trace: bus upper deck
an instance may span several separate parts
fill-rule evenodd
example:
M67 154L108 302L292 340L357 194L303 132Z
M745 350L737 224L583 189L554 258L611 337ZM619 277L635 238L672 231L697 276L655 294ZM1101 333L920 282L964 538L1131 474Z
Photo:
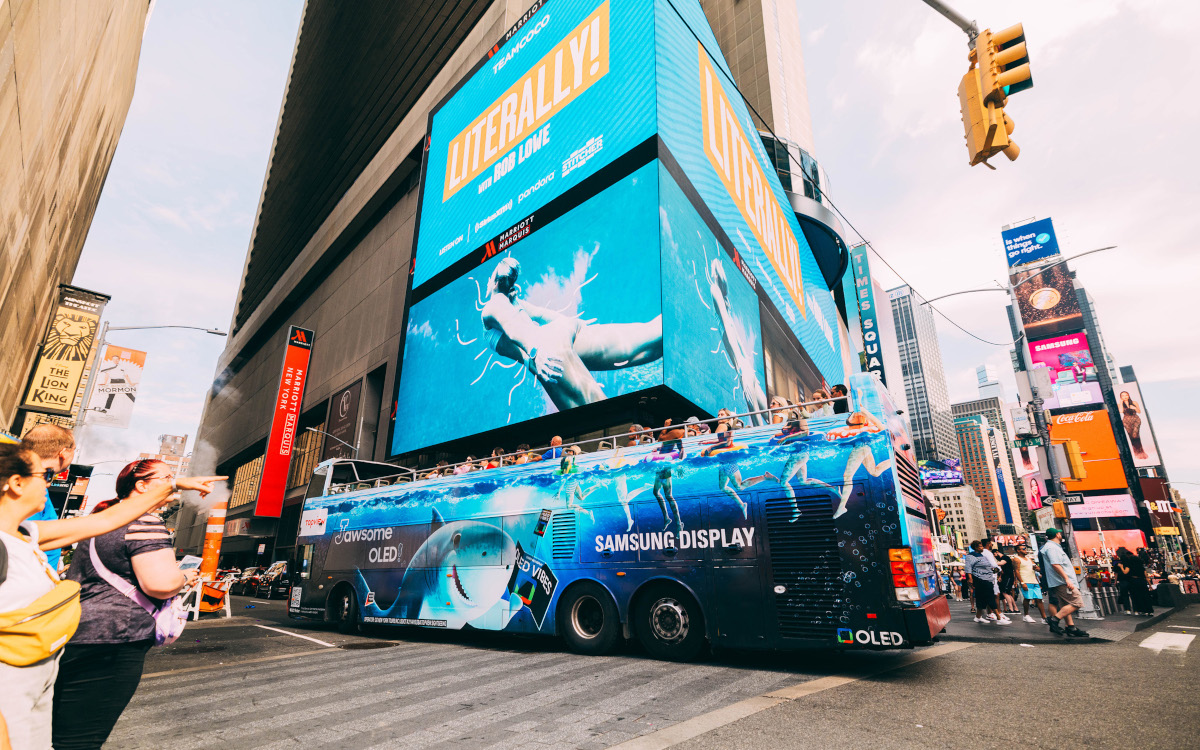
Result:
M849 413L691 437L672 434L654 443L576 455L423 481L406 481L341 492L328 477L322 494L305 500L289 614L355 624L359 622L453 628L465 627L563 635L575 650L601 653L626 634L639 638L653 654L677 658L688 656L705 640L734 647L906 647L932 641L948 619L948 608L936 592L932 542L916 468L902 420L881 385L868 374L852 377Z

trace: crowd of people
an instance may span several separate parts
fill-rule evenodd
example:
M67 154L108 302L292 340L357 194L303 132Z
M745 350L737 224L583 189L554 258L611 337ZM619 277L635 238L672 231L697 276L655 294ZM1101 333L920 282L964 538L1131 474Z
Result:
M101 748L139 685L147 652L157 642L160 625L143 602L157 609L196 583L197 572L179 570L170 536L158 512L186 489L207 495L221 477L174 477L169 466L157 460L137 460L124 467L116 478L116 497L97 506L90 514L61 519L50 502L47 484L70 464L76 447L72 432L50 424L33 427L18 444L0 444L0 686L0 750L75 750ZM74 546L68 565L62 553Z
M482 458L468 454L463 461L453 464L441 459L432 469L419 474L421 479L432 479L534 462L563 459L564 452L579 456L582 452L580 445L563 446L563 437L555 435L546 449L534 449L528 444L521 444L511 453L501 447L494 448L488 456ZM728 433L748 426L729 409L722 408L718 411L715 428L692 415L679 425L675 425L672 419L666 419L662 428L646 428L639 424L630 425L627 435L628 445L633 446L716 433ZM813 391L811 403L801 405L779 396L771 399L768 412L770 424L795 423L805 419L849 413L848 388L839 383L827 391L820 389ZM597 451L612 450L615 446L615 440L597 440Z

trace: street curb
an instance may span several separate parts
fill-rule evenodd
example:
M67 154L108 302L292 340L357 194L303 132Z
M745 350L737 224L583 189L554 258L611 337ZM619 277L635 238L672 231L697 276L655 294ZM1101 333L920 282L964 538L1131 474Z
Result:
M1108 643L1118 642L1103 638L1087 638L1083 639L1062 637L1050 638L1041 635L1036 639L1025 638L997 633L993 634L981 634L977 636L955 635L942 634L937 637L936 642L953 642L988 643L1014 645L1025 643L1032 645L1062 645ZM1181 607L1172 607L1136 623L1132 632L1139 632L1157 624L1176 612L1181 611ZM1088 620L1083 623L1103 623L1103 621Z

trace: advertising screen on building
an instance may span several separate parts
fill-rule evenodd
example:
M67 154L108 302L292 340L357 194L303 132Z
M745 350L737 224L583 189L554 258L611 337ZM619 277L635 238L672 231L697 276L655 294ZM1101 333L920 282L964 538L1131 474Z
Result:
M1067 492L1086 492L1094 490L1127 489L1127 483L1107 411L1097 410L1054 415L1051 419L1051 441L1056 442L1071 440L1079 442L1083 463L1088 476L1082 480L1063 479Z
M1010 268L1059 254L1059 249L1051 218L1046 218L1001 231L1008 265Z
M1082 313L1075 291L1073 282L1065 266L1060 264L1041 271L1034 270L1017 272L1010 278L1014 285L1019 311L1026 334L1031 340L1084 329Z
M1118 407L1126 439L1129 443L1135 466L1140 468L1157 466L1161 464L1156 448L1156 444L1137 382L1130 382L1116 386Z
M923 487L927 489L936 489L949 487L962 486L964 481L960 460L956 459L946 459L942 461L930 460L919 461L919 470Z
M1120 547L1124 547L1131 552L1135 552L1139 549L1148 547L1144 533L1139 530L1108 530L1106 531L1075 531L1072 536L1072 540L1080 557L1091 564L1095 564L1105 559L1113 556Z
M1068 506L1071 518L1099 518L1136 516L1138 513L1132 496L1127 494L1114 494L1112 495L1090 495L1085 498L1084 503Z
M1089 347L1086 333L1079 332L1071 334L1033 341L1029 343L1030 358L1034 367L1043 366L1048 367L1054 392L1053 397L1045 399L1044 408L1050 409L1104 403L1096 366Z
M652 135L655 129L655 94L653 34L653 5L635 0L555 0L544 5L492 53L432 115L422 194L413 283L415 289L513 224Z
M394 455L620 395L663 383L663 324L658 246L657 163L651 163L559 218L520 240L482 265L411 306L396 410L398 414L419 414L419 419L398 418L393 434Z
M256 500L254 516L281 517L288 475L299 422L314 335L312 330L290 326L279 385L273 409L272 425L265 452Z

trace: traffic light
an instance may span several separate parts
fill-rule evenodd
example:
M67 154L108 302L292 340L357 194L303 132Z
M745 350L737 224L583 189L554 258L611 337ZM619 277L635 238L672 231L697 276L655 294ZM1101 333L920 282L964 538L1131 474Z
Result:
M1011 161L1018 157L1020 149L1009 137L1014 129L1014 124L1004 111L1008 95L1033 87L1022 25L1018 24L994 34L989 29L979 33L969 57L971 66L960 82L958 91L967 144L970 166L982 163L994 169L986 160L999 153L1004 153Z
M1053 514L1055 518L1061 518L1066 519L1068 516L1065 504L1061 501L1054 501L1052 506L1053 508Z
M1064 446L1071 480L1082 480L1087 478L1087 472L1084 464L1081 447L1077 441L1071 440L1066 440Z

